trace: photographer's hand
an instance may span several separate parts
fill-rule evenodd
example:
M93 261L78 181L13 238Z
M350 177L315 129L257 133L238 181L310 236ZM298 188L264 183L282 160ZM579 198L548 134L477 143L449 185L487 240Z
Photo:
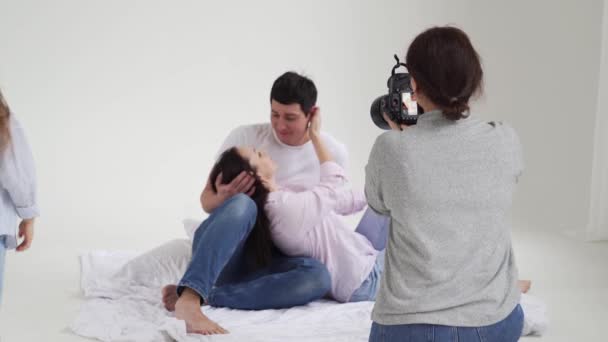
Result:
M383 117L386 122L388 123L391 128L391 129L396 130L402 131L409 126L406 125L404 124L399 125L391 120L386 113L383 113Z

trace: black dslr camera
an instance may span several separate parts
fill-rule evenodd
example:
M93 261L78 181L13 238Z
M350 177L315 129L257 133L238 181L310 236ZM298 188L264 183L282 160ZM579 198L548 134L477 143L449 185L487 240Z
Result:
M419 115L423 111L412 98L412 91L410 81L410 75L407 73L395 73L395 70L401 66L405 66L405 64L401 63L397 55L393 55L397 63L392 69L391 74L387 82L388 89L389 91L387 95L383 95L375 99L372 104L370 110L371 118L377 127L387 130L391 128L382 115L384 112L394 122L398 124L415 125Z

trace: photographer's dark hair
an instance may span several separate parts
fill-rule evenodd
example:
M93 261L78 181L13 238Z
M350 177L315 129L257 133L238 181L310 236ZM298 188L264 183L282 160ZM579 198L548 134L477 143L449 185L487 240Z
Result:
M217 193L215 181L220 173L222 174L222 184L228 184L243 171L249 172L253 174L255 178L255 191L251 197L255 203L257 208L257 215L255 224L245 244L245 254L253 260L255 268L260 268L269 265L271 258L274 245L271 240L270 227L270 222L264 211L264 208L269 192L248 162L238 152L237 148L233 147L222 153L219 159L215 164L209 176L213 191Z
M275 80L272 87L270 97L270 101L274 100L282 104L287 105L297 103L300 105L303 112L308 115L317 102L317 90L313 81L306 77L290 71L285 73Z
M456 120L468 117L469 107L469 99L482 91L482 85L483 73L479 56L465 33L460 29L453 27L435 27L425 31L417 36L409 47L406 57L406 64L409 72L416 82L419 91L442 110L444 115L449 119Z

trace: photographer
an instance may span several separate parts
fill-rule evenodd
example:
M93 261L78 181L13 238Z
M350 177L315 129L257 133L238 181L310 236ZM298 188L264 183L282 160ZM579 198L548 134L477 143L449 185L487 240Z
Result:
M478 55L464 32L454 27L436 27L423 32L414 39L407 52L406 65L411 76L412 99L417 101L424 111L414 126L405 126L384 116L392 129L379 136L372 149L366 169L366 195L370 207L391 219L384 271L372 316L373 322L369 341L517 341L522 331L523 315L519 302L518 274L512 249L508 216L517 179L523 168L521 147L517 135L511 127L500 123L485 122L469 117L469 99L481 90L483 74Z

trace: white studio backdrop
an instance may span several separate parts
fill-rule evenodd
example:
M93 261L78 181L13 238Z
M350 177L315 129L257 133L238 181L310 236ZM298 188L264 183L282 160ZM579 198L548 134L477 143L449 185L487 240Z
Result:
M598 94L595 131L595 139L594 160L592 172L591 201L589 223L586 237L589 240L608 240L608 118L607 114L608 106L608 4L604 1L602 32L602 41L601 64L599 73L600 79Z
M274 79L288 69L309 75L317 83L324 128L346 144L351 156L349 172L355 185L363 186L365 164L374 139L380 132L369 119L369 106L374 98L384 92L395 52L403 57L411 39L424 29L436 25L453 24L467 31L482 57L486 79L484 96L473 104L473 116L510 122L519 132L525 151L526 170L515 197L514 221L531 229L565 230L586 229L590 207L591 171L594 158L602 24L602 1L520 1L502 2L472 1L232 1L56 1L0 0L0 85L28 134L38 166L40 202L43 215L38 223L36 246L31 258L9 259L9 263L41 262L34 257L44 249L46 262L56 264L84 249L147 249L168 239L183 236L181 220L186 217L205 217L197 201L220 142L236 125L269 121L269 90Z

